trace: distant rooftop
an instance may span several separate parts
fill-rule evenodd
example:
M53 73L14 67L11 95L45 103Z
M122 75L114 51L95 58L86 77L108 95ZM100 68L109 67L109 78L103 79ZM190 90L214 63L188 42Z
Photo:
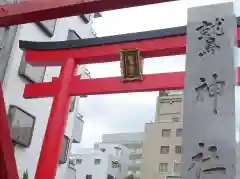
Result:
M183 90L168 90L164 91L159 91L159 96L165 96L178 95L183 95L184 94Z
M70 157L74 157L73 158L83 154L90 154L97 153L102 154L103 153L100 149L88 148L81 148L76 151L78 152L74 154L70 154Z
M138 143L143 141L144 133L145 132L138 132L134 133L122 133L108 134L104 134L102 137L103 144L104 143L116 143L120 144L131 143Z

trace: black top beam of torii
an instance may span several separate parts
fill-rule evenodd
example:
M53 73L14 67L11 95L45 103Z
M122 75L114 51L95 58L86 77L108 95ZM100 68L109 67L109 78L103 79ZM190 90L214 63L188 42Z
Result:
M78 48L82 48L92 46L97 46L101 45L112 44L128 42L145 40L150 39L169 37L176 36L186 35L187 27L185 26L178 26L180 27L175 27L171 28L156 30L141 32L124 34L111 36L99 37L83 39L76 40L58 41L52 42L54 41L48 42L40 42L26 41L20 40L19 43L19 47L24 50L24 49L37 50L52 50L65 49ZM237 27L240 27L240 17L237 17Z

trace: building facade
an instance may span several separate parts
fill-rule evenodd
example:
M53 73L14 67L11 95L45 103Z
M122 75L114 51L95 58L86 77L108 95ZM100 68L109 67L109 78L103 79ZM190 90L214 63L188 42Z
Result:
M102 142L105 143L120 144L128 148L130 153L129 152L129 156L128 175L134 174L134 178L139 179L140 177L140 171L142 160L142 149L144 133L142 132L138 132L140 133L128 133L110 134L104 134L102 138Z
M71 154L70 159L71 157L69 165L75 170L76 170L76 178L79 179L123 179L125 178L127 174L128 162L129 153L127 148L121 145L117 144L105 144L97 143L99 144L95 144L95 148L93 149L82 149L78 150L77 154ZM75 179L73 174L71 178L69 177L68 179Z
M141 179L162 179L180 176L180 165L182 149L182 115L183 95L180 93L174 93L160 92L157 98L156 113L155 123L147 123L145 127L145 133L143 147L143 161L141 169Z
M236 178L239 178L240 176L240 145L239 141L236 145Z
M34 178L43 140L52 102L52 98L36 99L23 99L23 93L25 84L30 83L44 82L51 81L53 77L58 77L60 69L60 67L34 67L24 62L24 52L18 47L19 40L40 41L53 41L72 40L74 39L96 37L92 30L93 17L100 15L88 14L89 15L84 15L54 20L43 21L38 23L33 23L16 26L7 29L1 28L0 38L1 37L1 57L0 77L3 81L3 89L6 107L8 113L10 130L14 145L15 154L19 175L22 176L23 172L27 170L30 178ZM68 163L68 152L71 148L72 142L80 142L83 123L81 115L77 112L79 97L72 97L65 134L59 159L59 165L56 176L57 179L62 179L66 178L66 174ZM86 78L90 76L85 66L79 66L76 71Z

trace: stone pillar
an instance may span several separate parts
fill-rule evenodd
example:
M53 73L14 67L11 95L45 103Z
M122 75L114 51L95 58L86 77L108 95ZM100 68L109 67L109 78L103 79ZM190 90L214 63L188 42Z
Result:
M235 167L236 161L235 144L235 78L234 51L236 43L236 19L234 12L233 3L224 3L214 5L190 8L188 11L187 43L186 77L185 81L183 122L183 152L181 170L181 179L235 179Z

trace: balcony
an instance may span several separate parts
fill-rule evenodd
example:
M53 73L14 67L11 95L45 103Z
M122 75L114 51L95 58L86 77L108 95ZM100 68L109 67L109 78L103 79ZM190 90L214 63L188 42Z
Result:
M128 170L132 171L136 171L134 172L139 171L140 171L141 164L141 160L130 160L128 167Z
M97 35L96 31L92 28L92 33L94 37L97 37Z
M78 71L78 75L82 76L81 77L81 79L91 79L91 75L88 69L84 66L83 66L79 68ZM88 96L86 95L80 95L81 98L85 98Z
M126 142L122 142L122 144L128 148L132 151L133 151L133 152L142 148L143 144L143 142L141 141L128 141Z
M142 157L142 149L137 149L135 150L131 150L131 152L129 158L131 160L135 160L143 158Z
M83 78L88 79L92 78L91 77L89 70L86 68L84 68L84 71Z
M74 120L75 120L74 123L73 133L72 135L73 139L73 143L80 143L82 138L82 134L84 122L82 119L84 117L79 113L77 113L77 114Z
M134 179L140 179L140 173L136 173L134 176Z
M65 178L70 179L76 179L76 172L75 163L74 165L73 161L70 160L68 166L66 175L68 176Z
M134 177L134 179L140 179L140 171L129 171L131 175L132 174Z
M117 160L115 160L111 162L112 168L121 168L121 163Z
M94 13L94 18L98 18L102 17L103 13L102 15L102 12L98 12Z
M90 71L87 69L86 65L78 65L77 70L77 75L82 77L80 78L82 79L90 79L91 77Z

